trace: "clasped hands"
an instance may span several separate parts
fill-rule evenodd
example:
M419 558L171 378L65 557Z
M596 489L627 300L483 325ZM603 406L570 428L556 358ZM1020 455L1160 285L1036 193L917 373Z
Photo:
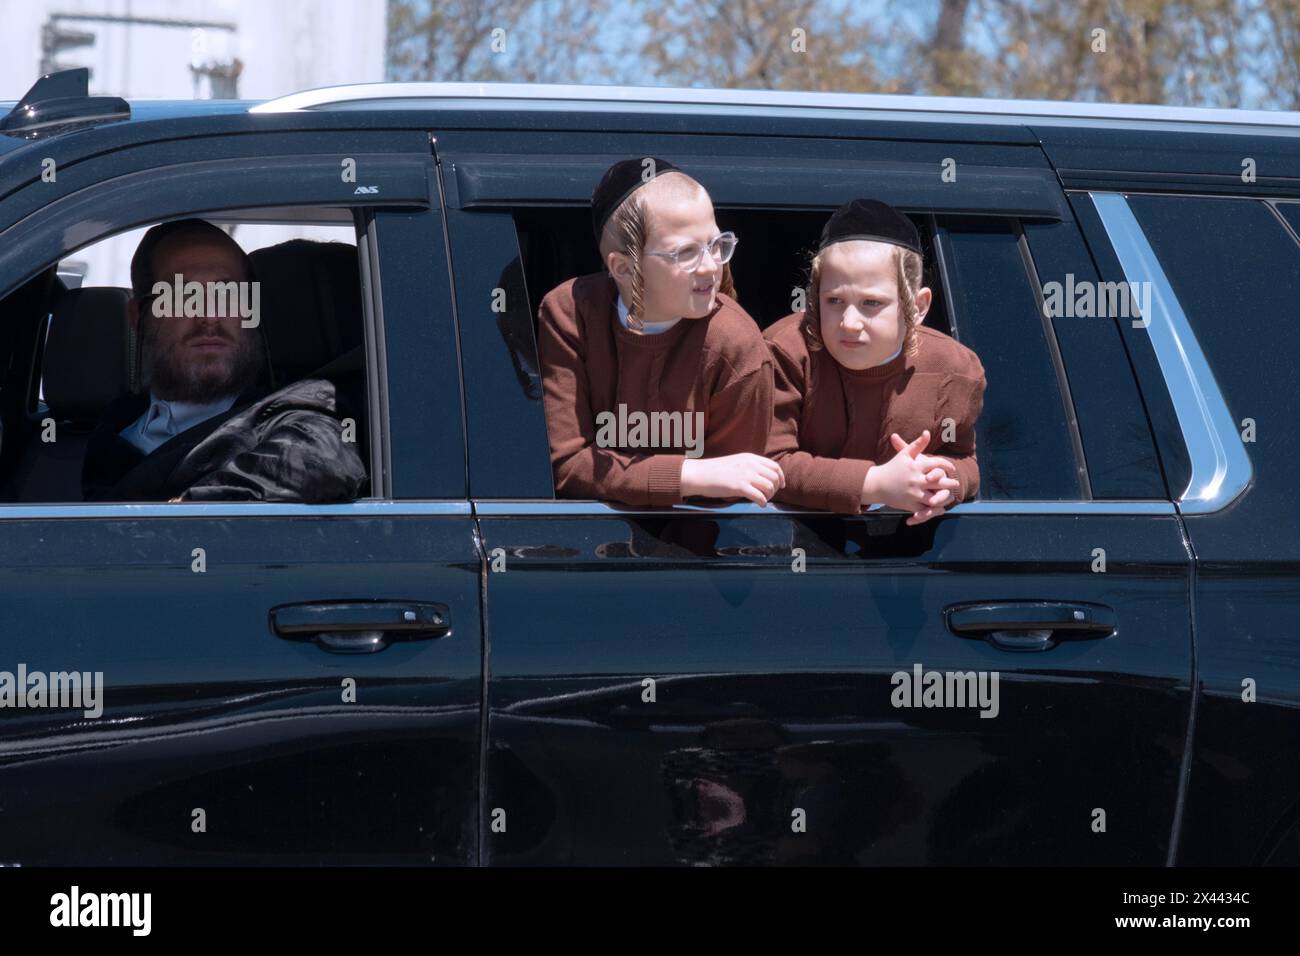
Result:
M862 501L864 505L877 503L912 513L905 523L915 526L944 513L945 509L956 502L956 493L960 488L955 465L949 458L926 454L922 450L929 445L930 433L928 429L909 443L896 433L891 433L890 440L896 455L885 464L873 466L868 472L863 488Z

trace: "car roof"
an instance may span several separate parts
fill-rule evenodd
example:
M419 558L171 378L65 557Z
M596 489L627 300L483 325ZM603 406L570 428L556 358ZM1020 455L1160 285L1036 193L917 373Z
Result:
M1002 125L1062 125L1071 127L1216 132L1280 132L1300 134L1300 112L965 97L595 85L432 82L401 83L387 82L321 87L269 100L130 100L130 124L222 115L253 115L310 112L352 113L382 111L498 111L514 115L557 111L688 116L708 115L759 116L769 119L835 118L840 120L962 123ZM7 113L16 103L0 101L0 112Z
M259 131L477 128L617 131L678 134L689 132L776 136L855 136L866 139L924 139L1032 147L1065 144L1076 152L1057 150L1052 163L1083 168L1175 169L1220 172L1239 149L1267 158L1273 175L1300 177L1299 156L1291 140L1300 134L1300 112L884 94L506 83L374 83L320 88L270 100L133 100L128 115L80 120L34 135L0 134L0 198L32 177L32 159L55 155L60 165L142 142ZM13 106L0 103L1 117Z

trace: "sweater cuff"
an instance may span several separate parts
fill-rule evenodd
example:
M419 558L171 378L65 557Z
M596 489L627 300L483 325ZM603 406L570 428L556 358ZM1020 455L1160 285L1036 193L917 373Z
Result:
M968 501L978 492L979 484L979 478L978 465L973 455L965 458L954 459L959 485L957 501L948 507Z
M862 508L862 493L867 473L874 463L870 461L859 459L837 459L828 474L828 486L826 490L826 510L842 514L859 514Z
M651 505L656 506L674 505L682 502L681 485L681 471L685 459L685 455L656 455L649 462L647 493Z

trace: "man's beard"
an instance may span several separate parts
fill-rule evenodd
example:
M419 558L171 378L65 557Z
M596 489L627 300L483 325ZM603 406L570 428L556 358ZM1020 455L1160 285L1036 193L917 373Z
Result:
M227 373L225 361L209 360L188 368L181 361L181 353L191 338L209 333L200 332L174 343L167 351L161 351L158 342L158 322L167 320L149 316L141 322L141 381L160 399L198 404L206 404L228 396L238 396L256 381L265 354L260 333L238 333L232 362Z

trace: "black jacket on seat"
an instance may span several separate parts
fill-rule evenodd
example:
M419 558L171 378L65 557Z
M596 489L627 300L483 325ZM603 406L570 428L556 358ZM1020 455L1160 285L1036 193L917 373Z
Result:
M181 495L185 501L270 501L319 503L349 501L364 494L369 481L355 443L344 441L334 386L328 379L305 379L273 392L264 385L255 386L239 396L231 408L170 438L146 455L119 434L150 406L148 394L127 394L111 403L88 441L82 474L83 495L86 501L166 501Z

